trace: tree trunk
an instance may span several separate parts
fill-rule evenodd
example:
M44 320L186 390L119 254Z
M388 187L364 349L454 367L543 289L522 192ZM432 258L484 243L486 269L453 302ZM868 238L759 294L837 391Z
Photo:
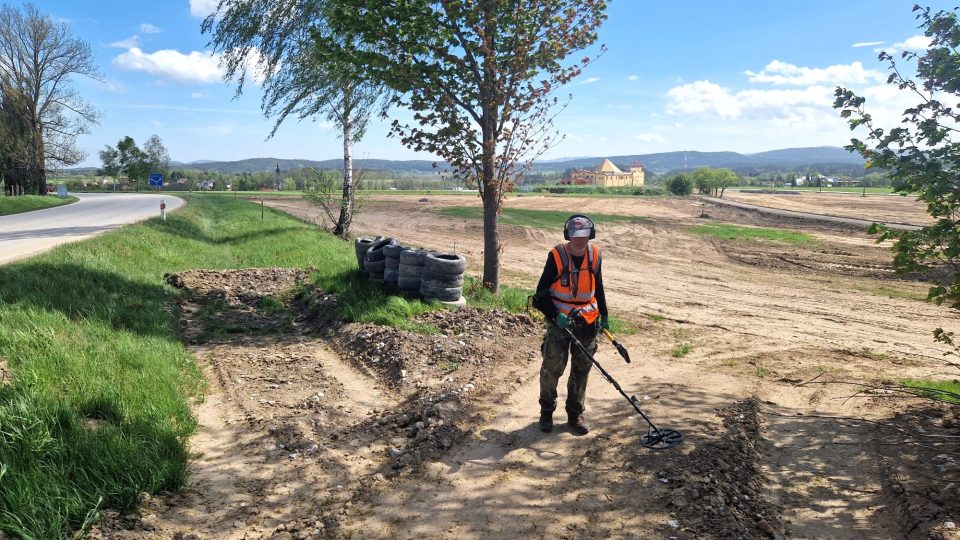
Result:
M343 128L343 137L344 165L343 174L342 197L339 218L334 230L334 234L342 238L347 238L349 231L353 215L353 177L352 154L352 126L349 114L344 117Z
M497 147L497 136L496 123L499 116L497 94L499 82L495 54L489 52L483 55L483 74L479 86L481 108L482 158L482 198L484 218L484 256L483 285L494 294L499 294L499 269L500 239L498 217L501 196L494 164ZM495 51L497 24L496 2L487 1L482 3L483 15L483 46L486 51Z
M494 165L494 157L495 143L493 135L493 129L492 122L486 119L491 117L485 114L483 130L482 181L483 187L482 198L484 222L484 252L483 285L495 294L499 293L499 265L500 243L498 216L500 200Z

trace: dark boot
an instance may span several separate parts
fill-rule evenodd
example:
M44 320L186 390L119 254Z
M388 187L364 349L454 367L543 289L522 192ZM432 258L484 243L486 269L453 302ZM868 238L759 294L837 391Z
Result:
M568 424L573 432L578 435L586 435L589 431L589 426L582 414L574 417L568 417Z
M553 427L553 415L552 411L541 411L541 414L538 423L540 430L546 433L552 432Z

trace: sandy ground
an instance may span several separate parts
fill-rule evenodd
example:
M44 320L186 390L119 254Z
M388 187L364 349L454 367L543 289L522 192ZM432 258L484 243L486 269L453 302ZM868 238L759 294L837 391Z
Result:
M678 449L651 452L638 443L648 426L596 371L587 390L591 434L578 438L564 428L547 435L537 430L538 331L534 322L495 332L442 330L453 350L405 333L400 341L418 344L404 356L403 378L376 366L400 346L383 337L382 356L361 354L342 336L376 332L308 318L269 338L198 340L196 352L211 372L212 391L199 410L201 425L191 484L183 494L148 500L139 516L110 518L96 533L106 537L286 538L336 537L375 538L686 538L719 537L768 538L957 538L949 524L960 518L956 462L958 432L955 410L896 397L888 389L865 388L908 378L956 379L958 369L943 362L944 348L932 341L932 328L960 331L959 314L920 301L928 285L896 278L889 270L889 251L859 230L779 224L812 234L818 242L805 248L773 242L728 242L691 234L688 227L716 221L776 227L776 219L700 203L694 199L613 199L527 196L507 200L507 207L643 216L647 221L599 228L596 241L604 251L604 278L610 310L638 330L619 336L635 361L625 365L610 346L601 345L597 358L658 425L682 430L686 440ZM483 255L481 223L443 217L434 212L443 206L480 204L470 196L375 197L354 223L355 233L398 237L406 244L466 255L469 274L479 277ZM900 197L742 195L742 201L791 209L911 223L923 222L922 206ZM532 289L550 248L563 239L558 231L503 227L502 281ZM270 401L306 402L324 387L348 413L320 407L309 420L286 413L285 425L300 425L295 448L268 420L279 417ZM421 414L417 427L398 419L444 395L444 387L459 387L456 414ZM488 360L472 369L435 370L456 353ZM269 204L313 222L319 214L297 200ZM283 376L264 376L265 359L281 358ZM247 377L224 376L224 366L245 366ZM423 374L414 385L408 372Z

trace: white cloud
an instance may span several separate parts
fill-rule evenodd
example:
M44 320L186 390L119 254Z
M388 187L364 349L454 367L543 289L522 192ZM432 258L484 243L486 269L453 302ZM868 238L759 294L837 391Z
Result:
M857 48L864 47L868 47L872 46L881 45L885 43L884 41L872 41L870 42L860 42L852 44L852 47Z
M109 46L114 48L129 49L139 46L139 35L134 35L127 38L110 43Z
M205 97L205 94L201 92L192 92L191 95L192 98L197 99L201 99Z
M719 117L725 120L753 120L776 125L791 126L806 125L839 116L832 108L833 98L833 87L817 85L802 89L778 90L764 90L752 89L733 92L709 81L698 81L694 83L672 88L667 93L668 100L667 113L675 115L681 114Z
M902 42L895 43L890 48L878 48L873 50L877 53L884 51L891 54L901 51L921 51L927 49L931 46L931 38L921 35L917 35L909 38Z
M160 33L161 29L158 27L148 23L142 23L140 26L140 32L145 34Z
M633 139L639 140L643 142L664 142L664 138L660 134L654 133L639 133L635 135L634 134Z
M216 11L218 0L190 0L190 12L192 16L199 18L204 18L208 15Z
M175 50L161 50L151 53L146 53L135 47L119 55L112 60L112 66L134 71L144 71L151 74L181 82L215 83L222 81L222 71L219 66L218 59L208 52L191 51L188 55Z
M740 107L735 97L730 94L727 90L716 84L708 81L696 81L696 82L672 88L667 93L668 101L667 112L671 114L694 114L710 112L725 118L737 118L740 114Z
M636 75L631 75L627 77L627 79L632 81L637 80L640 78Z
M816 68L800 67L774 59L758 73L748 70L743 73L749 77L749 82L760 83L767 83L777 85L792 85L803 86L821 84L831 84L829 85L879 82L884 81L887 77L882 73L875 70L865 69L861 62L829 66L825 68Z
M585 84L583 85L595 83L601 80L600 78L595 77L591 77L579 82L581 83L579 84Z

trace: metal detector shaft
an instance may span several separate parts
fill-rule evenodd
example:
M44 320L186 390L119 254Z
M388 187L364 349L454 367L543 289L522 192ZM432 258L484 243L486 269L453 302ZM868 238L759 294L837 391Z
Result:
M653 434L649 433L641 439L644 445L650 448L672 448L682 443L682 435L675 430L669 429L660 430L639 407L635 396L628 396L617 382L602 366L573 333L569 328L563 328L567 335L580 349L609 383L629 402L634 409L648 424Z

